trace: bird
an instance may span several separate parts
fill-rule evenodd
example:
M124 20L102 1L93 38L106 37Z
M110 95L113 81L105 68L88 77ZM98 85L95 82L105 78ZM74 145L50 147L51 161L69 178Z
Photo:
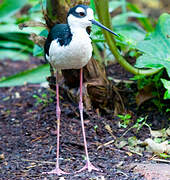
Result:
M94 13L92 9L88 6L81 4L71 8L68 12L66 20L66 24L56 24L50 31L47 37L44 47L45 58L50 64L55 71L56 75L56 107L57 129L57 145L56 160L56 164L55 168L51 171L43 173L60 175L65 174L70 174L60 169L59 162L59 148L60 126L60 116L61 112L59 104L59 91L58 78L58 74L60 70L69 69L80 69L80 94L79 107L81 123L83 136L85 153L86 157L86 162L85 166L76 172L80 172L87 169L90 173L92 170L99 171L99 169L94 166L90 161L87 146L85 131L83 115L83 100L82 96L83 72L83 68L88 62L91 58L93 50L89 33L87 32L87 28L92 26L92 24L96 25L100 27L117 36L118 35L94 19Z

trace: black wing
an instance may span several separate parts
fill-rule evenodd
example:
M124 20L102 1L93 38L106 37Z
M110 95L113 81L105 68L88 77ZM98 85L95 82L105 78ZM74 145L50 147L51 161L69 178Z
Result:
M45 54L49 55L49 49L52 41L55 40L62 46L65 46L69 44L72 39L72 35L69 27L67 24L56 24L51 30L48 35L47 40L46 40L44 48Z

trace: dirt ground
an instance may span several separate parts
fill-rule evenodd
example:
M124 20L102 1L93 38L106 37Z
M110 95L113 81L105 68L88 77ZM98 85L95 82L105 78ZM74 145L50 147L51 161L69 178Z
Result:
M99 179L104 180L140 180L158 178L140 171L134 171L137 165L133 163L142 164L161 164L151 160L152 154L146 151L139 153L130 152L126 146L119 148L113 143L114 139L106 127L110 127L114 136L119 139L127 129L118 127L118 118L113 116L113 114L104 114L100 117L95 110L88 112L84 112L86 134L90 159L93 164L101 170L100 172L90 172L84 171L74 175L75 171L80 169L85 163L84 157L85 157L81 127L80 117L79 116L78 105L69 101L61 91L60 101L61 111L60 161L61 169L71 173L71 174L58 177L55 175L45 175L41 172L51 171L55 166L56 154L56 136L53 132L56 128L55 103L55 95L48 89L44 88L39 85L27 85L19 87L0 88L0 180L8 180L46 179L63 179L84 180L88 179L95 180ZM30 62L22 62L2 61L0 65L0 77L10 75L28 68L34 67L41 62L32 57ZM161 127L162 121L165 121L164 125L167 126L167 118L155 110L150 111L145 108L145 111L137 110L133 100L130 107L126 107L133 115L134 120L143 114L148 115L148 119L157 127ZM150 137L148 128L144 126L137 134L135 130L130 131L124 136L126 138L134 136L138 139L143 140ZM120 72L119 65L109 67L108 72L114 77L115 68ZM170 167L166 162L167 168ZM127 77L126 73L123 75ZM104 144L110 142L108 145ZM34 98L38 96L39 98Z

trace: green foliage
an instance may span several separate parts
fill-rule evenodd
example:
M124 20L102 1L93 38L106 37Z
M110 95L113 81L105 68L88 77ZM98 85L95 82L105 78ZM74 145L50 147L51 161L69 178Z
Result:
M150 128L150 126L146 123L147 117L139 117L136 121L136 122L133 126L132 128L135 128L137 133L139 132L139 131L144 125Z
M127 114L123 115L116 115L123 121L120 123L120 127L126 128L129 124L131 121L131 115L130 114Z
M30 2L30 0L16 1L16 2L12 0L4 0L2 4L0 6L0 60L3 60L9 58L13 60L28 60L29 58L29 54L32 54L34 45L32 41L30 40L29 39L30 34L33 33L39 34L42 30L40 27L32 28L29 27L22 30L19 29L18 24L30 20L37 20L41 21L41 15L42 17L40 10L38 13L32 11L31 13L20 15L20 12L16 17L16 12L17 12L25 5L26 5L30 4ZM33 3L31 1L31 4L34 4L35 4L35 0Z
M139 18L138 19L140 23L146 31L151 32L154 30L154 29L151 22L150 23L150 19L146 17L141 18L143 17ZM127 8L136 13L142 13L142 11L134 4L128 2L127 4Z
M97 131L98 127L98 125L96 125L93 127L95 132Z
M141 51L144 54L138 58L136 64L137 67L142 68L166 68L167 72L170 78L170 39L168 36L169 33L170 35L170 15L168 14L162 14L159 19L158 22L158 23L153 33L152 33L148 36L147 36L145 40L138 42L137 47L137 49Z
M166 154L168 153L160 153L159 156L164 159L166 159L170 158L170 155Z
M49 65L47 64L39 66L38 67L30 70L27 70L23 72L17 74L9 77L3 78L0 80L0 87L6 87L15 86L19 86L23 85L27 83L39 83L44 82L46 81L46 77L50 75L49 69Z
M48 97L46 93L42 93L41 96L39 96L35 94L34 93L33 98L37 99L36 100L36 104L35 105L37 106L41 104L43 104L43 106L47 106L49 103L53 102L53 99L52 98L48 98Z
M2 60L6 58L10 58L14 60L27 60L28 58L28 54L31 53L32 53L33 43L32 41L27 38L29 38L29 34L24 32L20 32L22 31L18 29L17 25L11 24L0 24L0 60Z
M166 137L155 137L154 140L154 142L159 143L161 143L165 141L166 139Z
M120 47L122 52L127 53L132 57L137 58L136 67L140 68L146 68L159 69L165 68L169 76L170 74L170 61L169 57L170 51L170 40L169 36L170 32L170 14L162 14L159 19L156 28L154 29L148 17L142 14L142 13L134 4L128 3L124 1L110 1L109 6L109 11L111 12L121 7L122 9L122 13L115 16L111 18L112 22L114 26L114 31L119 34L121 38L116 38L116 44ZM166 111L170 111L167 108L166 102L163 102L163 93L164 95L164 99L169 99L169 81L165 79L169 77L167 77L164 72L162 76L163 71L154 76L146 77L145 74L140 73L133 78L138 80L138 85L139 89L145 88L148 84L153 85L153 90L152 94L154 95L153 102L158 108L162 113L166 108ZM129 17L132 17L138 19L139 23L133 23L128 21ZM161 82L161 78L163 78L166 80ZM165 95L164 92L164 87L166 90ZM142 27L138 24L141 23ZM150 32L146 34L146 31ZM123 64L125 63L119 61Z
M21 0L17 1L11 0L3 0L0 5L0 17L1 21L5 21L6 20L15 13L21 8L29 1L27 0Z
M136 48L136 43L144 39L146 33L145 30L136 23L134 21L133 23L128 21L128 18L132 17L137 19L141 19L141 18L145 19L148 17L147 16L143 14L132 9L132 11L129 11L125 10L127 6L127 3L123 0L121 1L109 1L109 12L111 13L121 7L122 9L122 13L115 16L111 18L112 23L114 26L113 28L115 32L119 34L120 38L115 37L116 39L117 45L123 50L128 51L129 49L131 50ZM103 51L104 51L104 59L109 61L114 59L114 57L111 52L104 38L101 28L100 28L93 26L91 35L93 42L97 44L97 47Z
M47 8L46 7L46 0L39 1L39 0L36 1L38 2L34 1L35 2L36 2L34 6L30 9L29 10L30 15L32 13L39 12L37 13L41 12L43 6L43 9ZM41 2L42 2L42 7L41 5L40 1Z
M28 60L30 54L37 55L35 56L43 55L43 49L38 46L33 44L33 43L29 38L32 33L43 35L47 34L47 30L44 31L42 27L33 27L35 28L29 27L22 29L24 30L19 30L18 23L22 23L26 21L32 20L36 20L42 22L42 18L41 7L39 1L24 0L22 1L5 0L0 6L0 15L1 19L0 20L0 60L4 60L8 58L15 60ZM36 68L25 71L6 78L1 78L0 83L0 87L18 86L23 85L26 83L40 83L46 81L46 77L50 74L48 65L43 65ZM19 11L23 5L30 4L34 6L29 10L27 14L23 14L22 16L15 16L15 13ZM45 7L46 0L43 0L43 6Z
M112 24L117 24L121 25L122 24L126 24L127 23L127 19L130 17L139 18L146 18L147 16L140 13L130 12L125 12L127 13L123 13L116 16L112 19Z
M136 49L136 44L142 40L144 39L146 32L139 26L135 23L126 23L128 24L124 24L116 25L114 26L115 32L117 32L124 38L120 41L119 41L120 39L117 40L117 45L120 45L123 51L125 47L126 44L126 49L127 49L131 50Z
M168 105L165 100L169 98L168 93L169 84L168 83L169 81L161 78L164 76L164 72L162 69L160 72L152 76L148 77L139 75L140 76L135 76L130 80L137 80L138 89L140 90L144 89L148 87L150 87L148 94L149 95L151 90L152 97L151 100L153 102L160 112L164 112L164 111L168 112ZM167 90L166 93L164 88L164 86ZM164 96L164 101L163 98L163 94Z
M122 6L122 4L123 6L122 1L110 1L109 4L109 11L110 13L114 11L118 8Z
M164 95L164 99L170 99L170 81L169 81L165 79L161 79L162 82L166 90L165 94Z
M138 41L140 41L144 39L146 33L145 30L136 23L134 21L133 23L128 21L129 18L132 17L138 19L142 19L140 18L147 19L147 16L143 14L142 13L142 12L134 10L133 7L131 10L133 11L127 11L127 6L128 8L129 3L125 3L127 2L123 0L121 1L110 1L109 6L109 10L111 10L113 11L121 7L122 9L122 13L117 15L112 18L112 23L114 27L114 31L124 37L121 42L121 44L119 40L117 44L121 46L124 50L124 43L126 43L126 48L129 47L130 49L134 49Z
M34 28L27 27L22 30L19 29L18 24L19 23L30 20L34 20L43 21L40 19L42 15L41 12L41 7L39 3L39 1L31 1L31 4L35 5L34 7L29 10L28 14L21 17L16 17L14 14L24 5L28 2L27 0L19 1L15 2L10 0L6 0L3 4L7 4L4 6L0 6L0 16L6 15L1 19L0 26L0 59L2 60L8 58L12 59L13 60L28 60L29 58L29 54L40 55L44 54L43 53L43 49L36 45L34 46L33 42L29 39L30 34L33 33L39 34L41 31L43 36L46 32L42 31L43 29L43 28L38 27ZM0 83L0 87L4 87L24 85L26 83L38 83L46 81L46 78L49 74L49 69L48 65L43 65L34 69L28 70L6 78L1 78ZM45 0L43 0L43 6L45 6ZM11 4L7 6L5 6L9 3Z
M126 132L132 129L136 129L136 133L138 133L141 128L145 125L149 127L150 126L146 123L147 117L140 117L135 121L137 122L126 131ZM132 119L131 120L132 116L130 114L126 114L124 115L117 115L121 120L122 122L120 123L120 127L127 128L130 123L131 123Z
M137 43L137 49L141 51L143 54L138 58L137 59L136 66L140 68L159 68L157 69L165 68L167 73L167 76L163 76L162 73L163 71L154 76L148 78L140 76L140 81L138 82L139 88L143 88L144 86L148 84L152 84L154 88L153 89L152 94L156 97L152 100L154 104L158 107L159 111L164 112L164 109L166 109L165 112L169 111L167 106L164 101L163 103L163 97L165 100L170 99L170 81L163 78L169 78L170 76L170 39L167 34L170 34L170 15L168 14L162 14L159 19L155 29L150 35L146 36L146 39ZM164 97L163 95L163 91L161 90L164 90ZM163 89L163 85L164 87L166 90Z
M32 53L32 51L33 43L29 40L28 39L28 33L24 33L20 31L18 27L15 23L16 21L14 17L13 19L14 14L28 2L27 0L19 1L8 0L4 0L3 3L0 4L0 59L4 59L9 58L16 60L21 59L25 60L28 59L28 53Z
M135 129L136 129L136 133L138 133L141 128L145 125L146 126L150 129L150 125L146 123L147 117L148 116L144 117L139 117L136 121L136 123L125 131L121 137L121 138L127 134L130 130Z

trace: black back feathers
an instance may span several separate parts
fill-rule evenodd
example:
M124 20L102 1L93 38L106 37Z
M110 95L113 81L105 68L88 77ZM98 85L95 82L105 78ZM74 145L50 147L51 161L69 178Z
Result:
M58 42L59 42L60 46L65 46L69 44L72 39L72 35L70 30L70 26L69 28L68 24L56 24L51 30L48 35L47 39L45 43L44 50L45 50L45 54L49 55L49 49L52 41L55 40Z

